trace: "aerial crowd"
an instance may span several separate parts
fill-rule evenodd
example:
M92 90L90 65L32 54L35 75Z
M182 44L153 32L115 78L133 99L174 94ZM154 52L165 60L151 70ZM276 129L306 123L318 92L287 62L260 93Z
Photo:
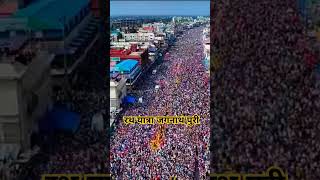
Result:
M120 178L127 179L168 179L175 176L179 179L192 179L198 171L199 177L204 177L209 168L209 137L210 133L209 120L209 90L208 75L205 71L203 62L202 28L198 27L187 31L178 39L176 43L169 52L169 56L166 56L163 63L156 67L156 74L145 76L135 93L137 97L142 97L143 101L127 108L124 114L126 116L154 116L191 115L198 114L200 117L200 125L189 127L185 125L165 125L164 145L158 151L152 151L150 147L150 141L154 134L158 129L158 125L125 125L120 117L115 135L111 137L110 149L111 173ZM159 84L159 89L153 88Z
M212 156L212 172L220 172L231 170L241 172L260 173L273 165L279 166L289 174L291 180L320 179L320 140L319 136L320 124L319 120L320 106L320 93L317 84L317 73L315 69L318 54L317 50L312 49L305 33L306 29L298 14L297 1L291 0L270 0L254 1L242 0L224 1L218 0L214 6L214 24L211 28L214 53L221 65L212 70L211 116L213 120L211 124L212 132L212 145L214 149Z
M95 132L90 128L93 115L103 111L105 123L109 115L107 92L104 84L109 83L110 79L105 79L104 62L100 60L90 65L84 65L83 69L101 69L101 72L80 73L68 96L63 89L57 90L53 98L57 102L67 104L69 108L81 115L81 123L78 132L71 136L62 134L46 154L47 161L43 163L35 163L27 177L31 179L39 179L39 175L46 173L103 173L110 172L119 179L149 179L153 180L168 179L174 176L182 180L194 179L198 173L201 180L205 179L207 172L221 173L227 171L235 171L241 173L262 173L272 166L278 166L289 174L289 180L311 180L320 178L320 104L319 73L316 69L320 50L315 50L306 34L307 30L298 13L297 0L261 0L257 1L241 0L216 0L211 7L212 12L211 37L212 55L211 79L202 62L204 58L202 33L203 27L198 27L185 31L170 49L163 62L152 67L153 73L146 74L137 83L131 92L140 102L125 106L121 115L116 118L114 134L110 138L110 149L105 145L109 143L107 131ZM151 150L150 141L159 129L159 125L127 125L123 123L122 116L158 116L191 115L200 115L200 125L189 126L183 125L165 125L163 144L158 150ZM97 60L96 54L93 50L92 58Z

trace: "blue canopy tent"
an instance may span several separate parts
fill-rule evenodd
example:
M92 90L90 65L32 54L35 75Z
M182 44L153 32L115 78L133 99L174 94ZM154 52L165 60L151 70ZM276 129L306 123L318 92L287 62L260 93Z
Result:
M63 131L70 132L74 133L78 128L80 124L80 115L77 113L69 111L66 107L62 106L55 106L52 111L48 112L44 117L39 123L39 128L41 132L49 132Z
M127 95L127 97L126 95L123 99L123 103L126 104L132 104L136 102L136 101L135 97Z

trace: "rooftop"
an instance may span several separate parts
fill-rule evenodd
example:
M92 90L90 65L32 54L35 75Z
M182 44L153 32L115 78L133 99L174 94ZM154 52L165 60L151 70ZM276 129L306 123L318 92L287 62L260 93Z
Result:
M37 1L31 4L25 8L19 10L11 17L20 18L28 18L28 25L33 29L41 30L48 29L62 29L62 20L65 16L66 23L67 22L74 18L80 11L83 8L89 4L89 0L67 0L69 1L61 0L40 0L42 1Z

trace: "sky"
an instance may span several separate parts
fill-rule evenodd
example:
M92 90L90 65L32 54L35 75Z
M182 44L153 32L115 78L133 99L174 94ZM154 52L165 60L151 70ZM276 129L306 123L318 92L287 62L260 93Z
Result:
M210 0L204 0L198 1L200 0L188 1L124 1L120 0L114 1L110 0L110 16L131 15L187 15L194 16L199 15L210 16Z

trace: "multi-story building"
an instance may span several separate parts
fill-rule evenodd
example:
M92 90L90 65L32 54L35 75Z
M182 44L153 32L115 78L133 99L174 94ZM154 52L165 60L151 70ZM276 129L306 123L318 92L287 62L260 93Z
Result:
M35 55L28 64L23 64L17 60L19 59L11 56L2 59L0 63L0 130L0 146L7 146L16 145L22 151L28 150L30 148L31 134L37 131L37 122L51 107L51 102L50 67L50 63L53 59L53 55L49 54L46 52L41 51L36 53Z
M143 49L143 47L153 45L153 42L127 42L120 40L119 41L115 42L117 41L110 42L111 48L115 49L119 48L117 49L130 49L131 45L132 44L136 44Z
M76 67L87 55L86 54L93 45L97 38L97 24L89 10L89 0L84 0L74 1L72 8L61 8L68 6L70 2L59 0L52 0L48 1L37 1L26 7L17 11L9 18L0 20L12 22L12 25L0 27L1 44L10 56L0 57L0 140L1 146L11 144L17 144L24 150L30 148L30 134L38 128L37 123L39 119L51 106L51 91L52 85L57 76L63 77L64 73L71 73ZM29 58L19 57L21 52L31 50L36 54L34 55L27 55ZM48 22L46 23L27 23L28 19L32 19L36 22ZM33 50L41 48L41 52ZM34 14L43 14L43 16L37 16ZM64 62L66 62L66 68L64 68ZM26 41L31 38L33 41ZM24 37L19 39L18 37Z
M111 127L115 120L118 112L120 111L122 102L127 93L126 80L124 77L120 77L119 75L114 75L116 76L113 76L110 82L110 127Z
M55 55L52 65L51 74L53 77L53 84L60 84L65 77L66 73L71 76L75 75L75 70L82 61L86 58L89 51L97 41L99 36L98 29L98 19L94 17L90 10L89 0L81 0L73 1L71 6L65 0L52 0L48 1L38 1L31 4L25 8L17 10L10 18L4 18L0 19L0 36L6 38L21 35L35 39L35 46L47 51ZM11 25L1 26L2 22L9 24ZM31 20L38 23L27 23ZM42 16L38 16L38 14L43 14Z
M155 34L151 32L145 32L141 31L137 33L123 33L123 38L124 36L125 41L131 42L135 41L139 41L146 42L154 40L155 36Z
M126 96L127 92L126 84L126 80L124 77L118 78L119 77L114 77L110 82L110 111L115 111L119 109L122 102L122 99Z
M136 43L135 45L131 45L131 48L129 49L110 49L110 58L113 59L118 59L119 62L123 60L130 59L137 60L143 71L148 69L149 68L151 64L149 58L148 50L146 49L138 49L138 47Z
M122 61L114 66L111 70L111 73L120 73L120 77L124 77L126 80L127 78L126 85L130 86L134 85L137 80L138 80L142 73L141 68L137 60L129 59Z

